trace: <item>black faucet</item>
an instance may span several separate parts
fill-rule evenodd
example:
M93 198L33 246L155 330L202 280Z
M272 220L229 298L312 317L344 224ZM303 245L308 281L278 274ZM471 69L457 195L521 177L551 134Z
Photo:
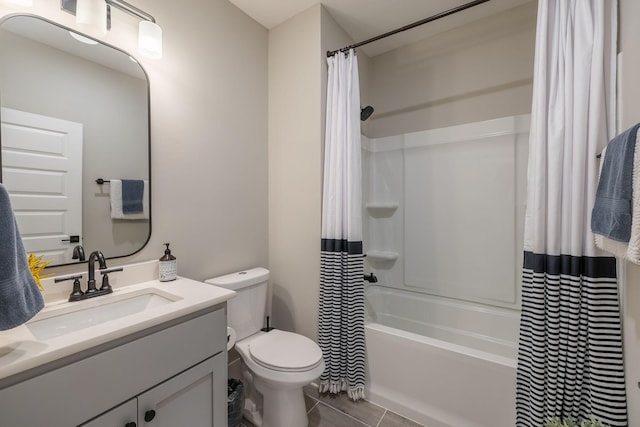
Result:
M74 247L72 255L72 259L76 260L76 258L79 262L83 262L86 260L85 255L84 248L80 245L78 245Z
M86 292L82 292L80 288L80 280L83 275L77 275L60 278L56 278L54 281L56 283L68 280L74 280L73 290L69 297L69 301L77 301L108 294L114 292L109 282L108 274L112 272L123 271L123 267L117 268L107 269L106 261L101 251L95 251L90 254L88 262L88 279ZM103 276L102 281L102 285L100 289L96 289L95 270L95 261L98 261L100 272Z
M99 265L99 269L103 270L107 268L105 259L103 254L99 251L95 251L90 254L88 262L88 277L87 290L84 294L92 294L99 291L96 289L95 272L95 262L97 258ZM87 298L91 296L86 296Z

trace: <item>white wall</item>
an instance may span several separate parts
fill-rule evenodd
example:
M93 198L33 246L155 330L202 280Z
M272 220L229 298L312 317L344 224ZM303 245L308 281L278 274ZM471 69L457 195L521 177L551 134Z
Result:
M267 31L226 0L194 0L179 2L164 0L145 2L137 0L130 3L153 15L164 30L164 57L160 60L140 59L149 76L151 88L152 190L152 237L146 248L136 255L121 261L128 262L158 258L163 254L162 243L171 241L173 252L178 258L179 274L194 279L202 279L254 266L268 266L267 222ZM113 28L104 39L109 43L133 53L137 48L137 21L129 15L113 11ZM73 17L59 10L59 1L35 0L33 7L27 11L74 28ZM2 4L0 15L18 11Z

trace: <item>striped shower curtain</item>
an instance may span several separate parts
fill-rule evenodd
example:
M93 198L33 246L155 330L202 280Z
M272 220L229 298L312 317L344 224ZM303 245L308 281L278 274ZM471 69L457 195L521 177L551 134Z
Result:
M539 0L530 141L521 324L518 361L516 406L518 427L542 427L551 416L584 418L590 413L611 426L627 426L626 399L621 328L615 259L597 249L590 231L591 213L595 198L599 167L597 155L615 134L615 71L617 4L615 0Z
M360 114L359 83L356 53L352 48L347 54L338 53L328 59L328 80L322 215L320 288L319 311L319 344L323 352L326 368L320 378L320 391L334 393L346 390L353 401L364 398L366 348L364 334L364 285L362 236Z

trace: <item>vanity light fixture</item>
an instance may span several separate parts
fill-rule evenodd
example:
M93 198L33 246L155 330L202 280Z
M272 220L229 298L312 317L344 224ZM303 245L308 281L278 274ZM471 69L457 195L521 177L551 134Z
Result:
M2 2L13 6L32 7L33 1L31 0L3 0Z
M139 24L138 47L140 53L145 56L154 59L160 59L162 56L162 28L154 22L142 20Z
M153 59L158 59L162 57L162 31L161 26L157 25L154 17L138 8L122 0L61 0L61 8L66 11L76 15L76 23L81 27L85 21L92 21L92 32L104 35L111 26L111 7L114 7L139 19L138 48L141 55ZM91 10L91 19L85 17L84 7L86 7ZM104 22L104 33L102 30Z

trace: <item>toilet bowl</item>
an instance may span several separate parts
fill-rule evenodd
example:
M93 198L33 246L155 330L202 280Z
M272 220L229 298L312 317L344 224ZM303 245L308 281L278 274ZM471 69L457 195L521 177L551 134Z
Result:
M240 356L243 368L242 380L245 384L246 396L243 415L258 427L306 427L308 423L303 392L303 387L318 378L325 368L321 350L315 342L302 335L276 329L261 330L266 309L266 300L269 272L261 267L206 280L207 283L235 290L238 294L228 302L227 312L228 324L236 334L235 348Z

